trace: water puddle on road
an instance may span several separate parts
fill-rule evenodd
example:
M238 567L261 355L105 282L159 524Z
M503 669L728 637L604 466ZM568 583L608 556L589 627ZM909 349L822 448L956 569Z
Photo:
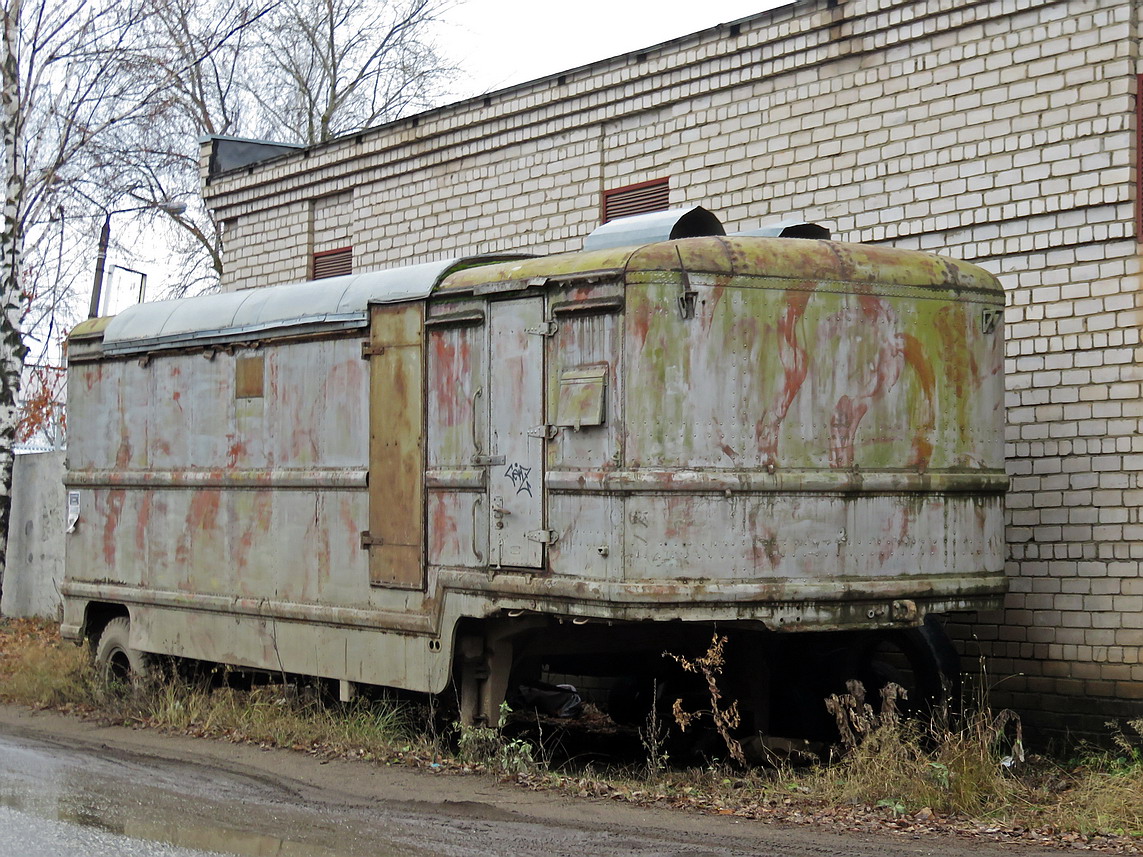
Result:
M271 836L218 827L203 827L167 821L109 817L85 807L69 806L68 795L58 795L61 800L55 812L45 812L46 802L40 796L31 804L8 792L0 792L0 806L38 817L96 829L114 836L165 844L186 849L245 857L296 857L347 857L347 852L308 842L291 841ZM380 850L375 852L383 857L394 857L405 852L394 850Z
M320 812L299 812L274 801L258 801L243 793L246 785L198 771L163 770L150 763L141 764L110 759L87 757L32 743L12 744L0 738L0 806L23 815L97 830L106 835L152 842L194 851L250 857L357 857L366 853L378 857L406 857L422 852L414 846L354 835ZM184 790L178 790L178 779L186 779Z

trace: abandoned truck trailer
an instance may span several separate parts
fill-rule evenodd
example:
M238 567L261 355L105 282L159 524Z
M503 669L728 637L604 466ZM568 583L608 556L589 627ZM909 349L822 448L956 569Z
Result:
M115 669L141 668L148 652L337 680L346 695L359 683L438 693L454 682L464 720L493 722L510 686L548 671L601 676L654 676L673 666L661 653L701 654L715 629L729 638L727 683L760 730L796 730L799 693L819 709L827 681L871 669L886 646L925 685L947 667L947 642L926 615L996 606L1003 591L1003 293L993 276L974 266L921 253L819 240L709 236L537 258L469 258L298 284L143 305L77 326L70 337L68 488L79 515L68 537L64 635L97 642L97 653Z

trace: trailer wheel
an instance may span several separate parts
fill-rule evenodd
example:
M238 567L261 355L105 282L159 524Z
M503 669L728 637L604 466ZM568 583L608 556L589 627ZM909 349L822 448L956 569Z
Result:
M879 632L869 637L858 650L850 676L861 680L865 686L868 699L875 709L880 707L878 696L882 686L891 681L905 687L910 699L902 708L906 713L926 715L945 707L955 708L959 702L960 682L959 658L951 642L933 616L929 616L921 626L912 629Z
M150 657L145 653L129 646L130 623L128 617L118 617L109 621L103 629L96 642L94 652L96 667L101 677L110 683L127 684L137 684L148 678L151 673Z

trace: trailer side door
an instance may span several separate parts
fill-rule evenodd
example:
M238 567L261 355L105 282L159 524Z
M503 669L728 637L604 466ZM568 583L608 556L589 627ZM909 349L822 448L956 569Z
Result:
M362 546L369 550L370 582L375 585L416 589L424 586L424 336L423 303L371 306L371 336L366 349L370 365L369 530L362 534Z

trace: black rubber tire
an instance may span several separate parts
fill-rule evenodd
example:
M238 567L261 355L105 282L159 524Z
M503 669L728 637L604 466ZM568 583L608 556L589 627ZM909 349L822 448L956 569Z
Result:
M124 684L138 684L151 677L151 658L145 653L129 646L130 620L126 617L118 617L109 621L103 629L96 642L94 651L95 663L100 676L109 682Z
M906 687L910 699L901 709L907 713L928 715L942 708L955 709L959 701L961 681L958 656L954 647L935 617L929 615L923 624L917 628L876 632L868 636L854 654L850 677L860 679L865 686L868 701L878 710L879 706L879 690L890 680ZM903 674L894 664L893 655L884 656L885 652L896 653L898 667L903 660L905 665Z

